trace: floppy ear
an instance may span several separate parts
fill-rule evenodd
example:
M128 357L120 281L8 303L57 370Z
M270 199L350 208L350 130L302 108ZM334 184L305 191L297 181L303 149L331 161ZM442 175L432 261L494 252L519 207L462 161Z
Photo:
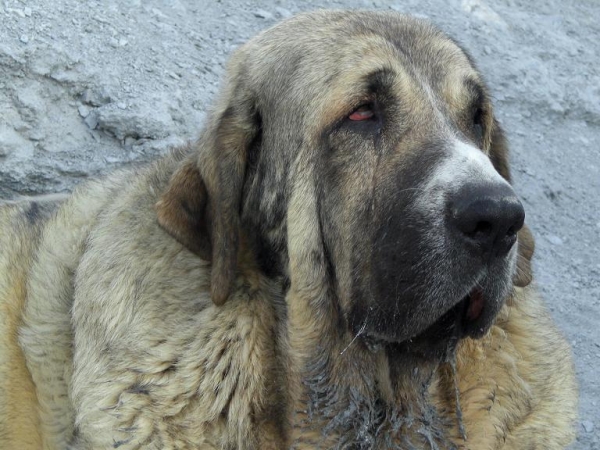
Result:
M531 283L533 276L531 262L534 252L535 244L533 236L528 227L525 224L522 229L518 232L518 245L517 270L513 279L513 285L520 287L525 287ZM508 148L505 136L500 126L494 118L489 140L490 158L494 166L501 176L510 182L511 178L510 173L508 157Z
M212 262L211 275L211 298L216 305L223 305L228 298L236 273L240 226L240 211L248 148L257 134L259 125L254 99L243 85L243 71L236 69L236 64L231 64L229 71L232 75L226 85L220 101L198 143L198 151L194 160L187 160L174 174L168 187L156 205L160 225L179 242L201 257Z
M195 160L185 160L183 165L173 175L166 190L155 205L159 224L172 236L183 245L203 259L211 260L211 244L209 232L209 218L207 212L208 195Z
M520 287L524 287L530 284L533 278L533 273L531 263L535 249L535 242L532 234L529 228L525 224L522 229L518 233L518 245L517 270L513 278L513 285Z
M507 142L503 130L495 118L490 121L490 125L491 131L487 133L485 145L489 150L490 158L495 168L501 176L510 182L511 178L508 158L509 152Z

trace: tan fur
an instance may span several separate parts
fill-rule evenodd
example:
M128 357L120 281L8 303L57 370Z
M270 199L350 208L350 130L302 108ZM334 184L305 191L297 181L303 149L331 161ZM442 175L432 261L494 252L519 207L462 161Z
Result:
M576 418L576 393L569 348L556 329L541 300L532 286L521 289L516 287L514 296L500 313L496 324L482 340L477 341L469 339L463 342L459 350L457 365L460 397L467 437L466 443L455 433L455 438L460 448L476 450L501 449L537 449L562 448L574 437L573 424ZM447 393L452 387L447 366L440 371L440 382L445 385ZM448 411L453 411L456 406L454 400L446 398L440 405Z
M0 438L4 448L12 448L35 449L40 447L41 443L36 407L37 403L35 389L25 363L25 358L18 344L18 329L21 324L22 312L26 297L27 272L31 263L32 253L39 235L39 227L27 227L24 213L28 208L27 204L20 206L5 206L0 208L0 256L0 378L2 382L0 386ZM23 245L13 245L21 240Z
M462 51L442 34L423 22L393 14L320 12L299 16L257 36L233 55L222 93L199 140L140 170L122 172L78 188L67 200L29 201L0 207L0 449L300 449L333 448L348 438L344 414L353 409L387 407L376 432L354 448L525 449L561 449L573 439L577 396L570 350L551 320L531 281L532 235L525 227L519 234L519 254L513 292L489 332L481 340L464 339L457 348L455 373L450 364L413 357L398 362L381 350L368 351L351 330L338 328L347 318L354 267L346 245L358 225L356 213L377 183L391 179L408 158L415 156L433 126L447 130L446 113L463 109L467 95L460 84L466 78L481 79ZM358 95L363 77L382 69L395 73L393 94L411 104L402 110L409 133L388 160L368 152L333 155L337 164L348 169L339 175L341 201L330 208L341 239L330 242L339 286L332 285L323 243L326 229L319 216L319 154L324 132L366 100ZM507 149L489 103L484 104L486 127L482 148L502 176L509 180ZM411 56L399 54L389 39L375 32L397 25L417 49ZM255 235L260 231L278 252L266 264ZM253 147L258 140L273 152L258 162ZM457 410L462 410L466 439L461 435ZM344 33L353 26L353 42L349 47ZM437 78L441 66L449 76Z

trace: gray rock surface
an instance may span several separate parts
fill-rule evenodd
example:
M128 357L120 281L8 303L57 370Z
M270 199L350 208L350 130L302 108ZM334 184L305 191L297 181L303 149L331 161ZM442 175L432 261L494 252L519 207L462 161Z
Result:
M560 0L413 0L392 1L330 0L219 0L89 0L0 0L0 198L68 191L77 183L119 167L149 160L172 146L196 136L215 92L228 53L263 28L302 10L340 7L390 9L429 18L471 51L491 86L500 119L510 137L515 183L526 207L527 219L537 238L536 278L558 324L573 345L581 388L581 431L574 449L600 449L600 167L600 4L595 0L568 2Z

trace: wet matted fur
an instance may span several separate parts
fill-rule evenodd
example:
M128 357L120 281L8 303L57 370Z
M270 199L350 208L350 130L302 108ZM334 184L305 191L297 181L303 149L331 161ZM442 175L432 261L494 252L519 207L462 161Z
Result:
M523 224L522 209L511 189L506 146L484 84L470 57L457 44L426 22L393 13L327 11L299 15L259 35L233 54L221 95L199 140L142 169L121 172L79 187L66 201L23 202L0 208L0 447L8 449L286 449L559 449L573 440L577 397L570 349L556 328L531 283L532 236ZM484 256L477 240L494 222L477 221L477 230L465 231L459 212L488 195L516 216Z

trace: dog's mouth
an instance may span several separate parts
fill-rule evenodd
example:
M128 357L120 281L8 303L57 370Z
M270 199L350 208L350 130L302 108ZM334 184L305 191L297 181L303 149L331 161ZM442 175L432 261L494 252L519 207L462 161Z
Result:
M485 306L485 300L483 291L480 287L476 287L461 301L466 303L465 310L465 314L464 321L467 325L471 323L476 322L481 316L483 310Z
M441 340L453 337L459 339L465 337L479 338L486 332L490 325L486 323L485 317L488 308L488 300L484 291L480 286L476 286L454 306L423 331L410 339L419 341L420 337Z
M478 285L470 290L461 300L427 327L413 336L400 342L395 342L370 333L365 333L363 340L369 349L376 350L385 345L398 345L405 351L430 355L443 353L455 347L459 340L468 337L476 339L483 337L491 326L498 310L496 300L487 295L483 288Z

